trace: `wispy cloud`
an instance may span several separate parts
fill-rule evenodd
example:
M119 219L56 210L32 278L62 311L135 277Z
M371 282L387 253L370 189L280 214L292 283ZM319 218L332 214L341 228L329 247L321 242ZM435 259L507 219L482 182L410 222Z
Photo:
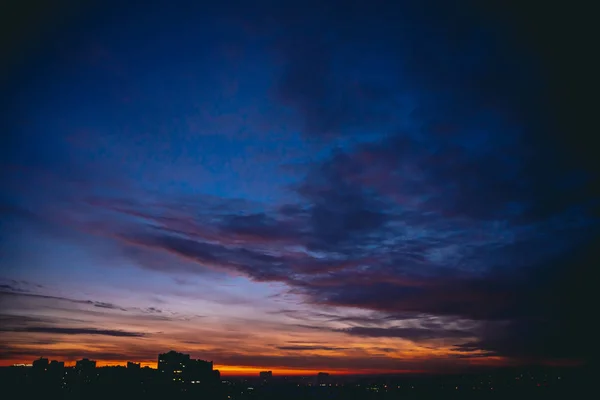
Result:
M314 351L316 350L331 351L345 350L349 349L344 347L322 346L295 346L291 345L293 346L279 346L276 348L280 350L293 351Z
M121 337L143 337L147 335L144 333L123 331L119 330L113 330L90 328L75 328L53 327L30 326L30 327L12 329L13 332L27 332L36 333L55 334L78 335L99 335Z

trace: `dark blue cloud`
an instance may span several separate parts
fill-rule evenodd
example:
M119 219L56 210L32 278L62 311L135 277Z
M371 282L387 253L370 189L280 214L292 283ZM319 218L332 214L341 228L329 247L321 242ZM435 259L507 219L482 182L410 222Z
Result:
M190 20L194 5L177 25L176 33L135 46L160 18L171 19L182 14L176 10L158 14L154 7L128 30L127 41L106 45L115 60L99 64L113 71L100 74L93 68L83 74L89 101L79 109L76 95L61 97L71 114L97 121L92 139L91 149L82 151L57 137L60 125L50 117L58 106L42 110L35 125L23 125L3 152L8 164L31 172L7 177L10 198L26 197L40 202L55 189L86 212L89 219L104 223L94 231L122 244L170 253L192 262L152 266L165 272L205 273L207 268L243 275L260 282L282 282L315 307L353 307L374 311L373 318L320 314L294 318L353 324L342 332L367 337L403 337L413 340L476 338L456 348L514 357L583 357L590 303L574 294L592 294L588 268L597 262L598 212L598 171L592 167L595 156L583 137L581 113L559 95L554 92L559 66L547 65L549 53L531 50L519 38L520 25L500 23L478 6L439 1L329 3L284 5L262 2L238 8L214 5L202 15L213 15L216 22L199 29ZM257 103L265 120L284 120L284 128L262 127L290 148L300 142L307 148L276 165L303 164L291 180L264 175L264 190L286 192L262 202L232 197L246 182L242 175L246 165L260 165L256 158L236 169L228 167L253 147L268 149L258 122L250 136L220 135L229 125L217 126L207 137L184 130L184 118L213 100L233 115L245 114L235 101ZM452 330L433 326L416 328L382 326L390 321L429 317L472 320L480 329ZM214 84L213 62L240 81L252 96L223 100ZM107 101L112 95L90 77L115 86L121 80L133 82L130 95L142 98L132 107ZM240 72L241 66L218 58L225 43L241 54L255 54L238 64L261 66ZM181 176L215 175L220 174L209 186L201 179L170 185ZM135 185L106 185L109 178L126 174ZM120 308L110 303L88 302L99 308ZM258 115L244 116L244 130ZM114 72L121 65L125 78L115 78ZM16 208L2 207L2 214L15 214ZM182 166L161 175L163 166ZM173 42L184 32L191 41ZM160 59L160 71L147 66ZM79 230L92 230L75 218ZM41 129L52 119L52 129Z
M451 339L458 338L472 337L474 333L469 331L445 329L438 330L418 328L398 327L385 328L371 327L350 327L352 328L341 329L342 332L352 335L367 337L396 337L410 340L417 341L445 338Z

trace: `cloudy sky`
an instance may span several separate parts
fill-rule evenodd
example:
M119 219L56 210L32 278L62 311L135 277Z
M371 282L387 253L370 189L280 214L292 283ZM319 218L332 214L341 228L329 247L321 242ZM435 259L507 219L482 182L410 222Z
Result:
M157 353L173 349L214 361L224 374L252 373L267 368L279 373L432 371L493 365L573 362L584 359L589 342L590 306L576 298L591 263L598 259L598 178L589 148L576 143L580 126L556 83L556 69L531 36L520 36L516 26L468 4L439 1L297 2L189 2L153 1L146 5L53 10L17 41L4 87L3 113L6 129L0 148L0 365L29 361L40 356L71 361L87 356L105 364L135 360L154 366Z

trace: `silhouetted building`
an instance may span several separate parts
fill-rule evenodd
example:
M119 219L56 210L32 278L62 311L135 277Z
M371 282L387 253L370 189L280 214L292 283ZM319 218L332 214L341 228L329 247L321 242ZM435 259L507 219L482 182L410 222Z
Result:
M82 359L76 362L76 367L75 367L77 371L91 371L95 369L96 367L96 361L87 359L87 358Z
M199 359L191 359L189 354L185 354L173 351L167 353L159 354L158 359L158 370L164 380L167 380L173 383L180 383L199 384L210 383L220 380L220 375L219 371L213 370L213 362Z
M201 383L205 383L214 380L213 366L213 362L197 359L195 360L190 360L184 365L185 367L183 378L185 382Z
M170 372L183 369L185 365L189 362L190 358L189 354L180 353L172 350L166 353L159 354L158 358L157 369L163 373Z
M127 362L127 369L130 370L136 371L140 370L140 363L131 362Z
M76 362L75 371L80 378L83 382L89 382L95 377L96 361L90 360L85 358Z
M62 378L64 374L64 362L62 361L52 360L49 364L47 369L48 373L53 380L58 380Z
M48 366L49 370L63 370L64 368L64 362L62 361L52 360Z
M267 380L272 378L272 371L262 371L259 373L259 377L264 380Z
M159 354L158 359L157 368L160 374L162 374L164 379L169 379L176 383L183 383L183 372L190 360L189 354L184 354L172 350L167 353Z
M47 371L49 363L48 359L40 357L39 359L33 361L32 366L31 376L33 380L34 385L40 385L47 381L48 377Z
M47 371L49 363L49 359L45 358L40 357L40 358L33 361L32 366L33 370L36 372L42 372Z

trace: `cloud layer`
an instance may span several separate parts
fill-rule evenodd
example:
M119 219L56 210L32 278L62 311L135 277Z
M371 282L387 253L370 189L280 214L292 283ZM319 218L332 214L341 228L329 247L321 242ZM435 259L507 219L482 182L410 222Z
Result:
M51 97L28 101L43 85L38 82L15 98L15 116L31 115L27 122L13 120L13 139L3 152L3 191L0 196L1 234L5 238L0 299L7 326L1 335L13 342L5 353L31 355L14 333L49 335L74 345L47 351L74 355L76 336L92 335L118 341L88 351L114 360L119 347L143 341L129 356L139 360L153 353L145 346L189 343L198 332L185 321L207 316L210 334L231 334L230 342L197 347L221 364L310 368L321 365L343 368L347 359L365 368L420 369L419 365L466 365L486 359L513 363L586 358L592 312L590 267L598 263L598 174L591 168L589 151L577 156L579 132L565 132L564 117L548 95L554 70L516 38L513 25L485 19L474 6L408 1L319 4L319 14L307 4L287 7L264 4L203 10L212 22L174 8L148 7L131 27L128 7L115 18L117 41L103 27L81 42L66 35L65 48L41 67L58 85L46 88ZM272 335L271 347L249 337L244 352L239 331L250 311L254 326ZM43 271L74 280L69 287ZM36 276L53 284L35 286ZM157 28L164 39L151 39ZM56 305L45 309L42 300Z

